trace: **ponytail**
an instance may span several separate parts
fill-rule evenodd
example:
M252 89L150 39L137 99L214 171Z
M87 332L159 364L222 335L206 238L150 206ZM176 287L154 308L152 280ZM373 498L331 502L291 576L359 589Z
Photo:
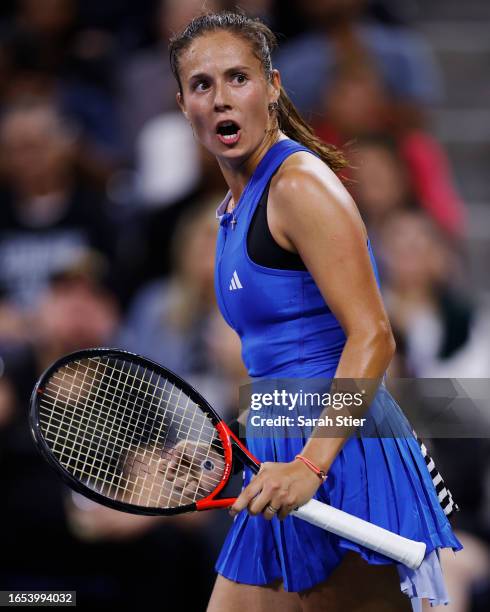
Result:
M327 144L317 137L309 124L303 119L286 92L281 85L277 111L279 128L290 138L302 144L318 155L322 161L328 165L334 172L338 172L350 164L340 149L332 145Z

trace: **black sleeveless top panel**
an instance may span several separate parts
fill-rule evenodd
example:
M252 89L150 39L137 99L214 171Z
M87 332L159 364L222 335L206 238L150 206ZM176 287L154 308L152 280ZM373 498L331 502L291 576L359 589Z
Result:
M268 268L288 270L307 270L301 258L298 254L292 253L282 248L275 240L270 231L267 220L267 203L270 185L269 181L257 206L249 226L247 237L247 249L249 256L254 263Z

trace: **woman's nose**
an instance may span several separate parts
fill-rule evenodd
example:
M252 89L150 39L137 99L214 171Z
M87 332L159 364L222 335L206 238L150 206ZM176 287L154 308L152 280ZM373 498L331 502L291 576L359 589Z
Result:
M227 91L225 84L221 84L217 83L215 89L214 107L216 111L220 111L230 109L231 107Z

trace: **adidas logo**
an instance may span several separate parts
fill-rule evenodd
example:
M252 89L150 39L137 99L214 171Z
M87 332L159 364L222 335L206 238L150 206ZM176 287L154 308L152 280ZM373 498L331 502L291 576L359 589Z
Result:
M230 281L229 289L230 291L240 289L244 288L243 287L238 277L236 270L235 270L232 276L231 283Z

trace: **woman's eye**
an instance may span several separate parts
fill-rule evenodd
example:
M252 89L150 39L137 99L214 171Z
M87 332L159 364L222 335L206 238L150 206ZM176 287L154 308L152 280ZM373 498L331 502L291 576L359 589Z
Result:
M197 91L203 91L207 89L209 85L208 84L206 81L199 81L194 84L194 90Z
M236 73L233 78L238 84L242 84L246 82L247 80L247 76L241 73Z

